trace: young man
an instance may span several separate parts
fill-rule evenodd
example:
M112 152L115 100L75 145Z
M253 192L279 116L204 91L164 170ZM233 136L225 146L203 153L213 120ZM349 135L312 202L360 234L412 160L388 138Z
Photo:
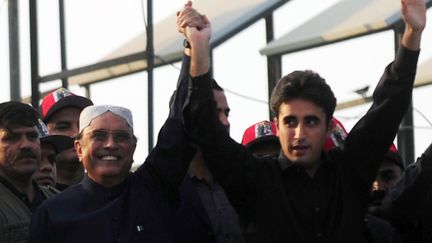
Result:
M40 108L42 119L47 126L50 134L55 135L63 135L75 138L78 134L78 127L79 115L84 108L88 106L93 105L92 101L85 97L76 95L70 91L64 88L60 88L45 96L42 101ZM56 158L57 174L57 181L56 188L61 191L72 185L79 183L85 173L82 165L79 161L75 149L72 147L59 153Z
M11 101L0 104L0 243L13 242L26 242L28 237L28 228L30 223L31 215L42 202L45 199L53 195L53 192L45 188L38 186L32 179L32 174L37 170L41 154L38 130L37 129L38 113L34 108L27 104Z
M330 88L318 74L311 71L296 71L282 78L275 87L271 99L271 106L276 115L275 120L282 152L280 158L264 160L255 158L242 146L231 139L226 133L217 118L210 83L209 66L209 41L211 34L210 23L200 29L185 26L184 33L191 46L191 57L192 97L185 113L186 126L194 140L198 143L208 167L215 177L232 197L233 204L239 207L240 217L251 223L256 231L259 242L370 242L370 237L364 219L368 204L371 185L376 175L379 164L392 142L411 99L411 95L419 52L421 35L425 25L425 4L423 0L402 0L402 11L406 27L399 50L394 62L387 67L375 91L373 105L366 115L359 121L346 138L343 149L324 154L322 150L336 104L336 100Z

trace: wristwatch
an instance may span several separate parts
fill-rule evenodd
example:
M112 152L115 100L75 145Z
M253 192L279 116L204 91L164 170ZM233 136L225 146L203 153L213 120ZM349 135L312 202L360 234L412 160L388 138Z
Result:
M191 45L190 44L187 40L188 39L184 39L183 44L184 48L187 48L191 49Z

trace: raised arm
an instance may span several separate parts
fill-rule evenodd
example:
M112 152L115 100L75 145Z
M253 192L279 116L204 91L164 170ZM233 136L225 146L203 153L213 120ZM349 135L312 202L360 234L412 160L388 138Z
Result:
M190 58L184 55L182 68L179 77L176 89L169 103L170 109L168 118L159 132L157 143L155 147L148 156L143 166L138 169L137 173L143 175L150 173L156 177L163 187L168 189L175 197L178 187L182 180L196 151L195 147L192 143L184 128L183 111L190 97L189 80ZM177 13L178 18L182 22L177 25L182 26L192 29L202 29L207 22L203 18L195 9L191 8L191 2L187 2L182 10Z
M375 90L373 96L373 103L367 114L363 117L359 121L350 132L345 143L345 148L350 157L351 165L362 179L365 190L366 191L374 179L378 169L379 163L390 146L398 130L399 125L405 114L411 101L413 87L418 61L420 41L422 32L425 26L425 11L424 0L401 0L403 18L405 19L406 30L402 38L402 44L399 48L394 61L387 66L382 77Z
M190 74L192 86L192 92L190 101L185 112L185 127L195 142L201 150L206 164L215 178L224 188L226 193L230 195L230 201L235 207L255 196L251 191L257 181L255 179L257 170L256 168L259 163L254 163L252 154L240 144L231 139L225 127L219 120L216 108L216 103L213 96L212 79L210 72L210 49L211 25L206 16L202 16L206 23L202 28L178 27L179 31L183 34L190 43L191 47L191 61ZM178 24L182 22L178 20Z

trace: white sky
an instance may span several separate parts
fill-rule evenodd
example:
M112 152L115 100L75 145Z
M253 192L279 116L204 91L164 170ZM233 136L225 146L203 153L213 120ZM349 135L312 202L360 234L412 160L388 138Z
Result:
M261 20L218 47L214 51L214 70L215 78L227 91L228 101L231 107L231 137L240 142L244 130L252 124L268 118L267 104L249 100L228 92L232 91L261 100L267 100L267 81L266 58L257 51L265 46L265 22ZM74 68L94 63L98 61L114 49L144 31L144 19L141 0L68 0L66 4L66 24L68 51L68 67ZM385 67L393 58L393 33L389 31L370 36L283 56L283 75L297 69L311 69L317 71L329 82L340 101L359 97L352 91L371 84L370 93L375 86ZM134 161L143 162L147 154L147 82L147 74L144 72L91 86L91 97L95 104L112 104L125 106L133 110L135 122L135 132L139 139ZM39 20L40 71L42 75L58 72L60 67L58 24L58 0L38 0ZM281 36L338 1L339 0L291 0L274 13L276 39ZM155 138L168 113L168 100L174 89L179 70L171 66L165 66L155 70L154 76L155 118ZM0 0L0 102L7 101L9 97L8 31L7 18L7 0ZM29 54L28 1L19 1L20 20L21 68L22 96L30 95L30 75ZM431 143L432 127L415 111L415 121L416 157ZM153 2L154 24L173 13L184 4L185 0L158 0ZM414 107L432 121L432 109L428 106L431 88L420 88L414 92ZM350 128L369 106L365 106L336 113L346 127ZM432 57L431 23L429 23L424 37L420 62ZM70 87L74 92L83 95L85 91L77 87ZM61 84L42 85L41 91ZM147 1L143 1L145 15ZM430 10L427 19L432 19Z

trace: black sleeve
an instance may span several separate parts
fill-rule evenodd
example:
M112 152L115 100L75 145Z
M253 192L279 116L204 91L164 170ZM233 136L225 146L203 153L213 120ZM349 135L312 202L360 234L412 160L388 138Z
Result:
M412 51L401 46L394 61L387 66L382 77L373 94L373 103L367 114L360 119L349 133L345 141L344 148L344 153L348 164L359 177L365 191L369 190L372 182L375 179L379 164L390 147L398 130L399 125L411 102L412 91L416 70L419 51Z
M170 198L178 199L178 190L182 180L186 173L190 163L196 151L196 148L186 133L183 123L183 110L187 103L190 95L189 82L189 72L190 58L185 55L183 59L182 67L177 84L177 89L172 96L169 103L170 109L168 118L160 130L158 136L157 143L146 159L145 163L135 172L139 176L145 176L149 173L154 180Z
M417 161L416 163L409 166L399 182L389 193L384 202L390 214L388 215L391 222L399 232L407 232L415 228L422 218L432 217L432 215L424 215L424 213L429 211L425 210L425 206L430 207L432 202L430 196L432 189L432 143Z
M262 165L261 161L255 159L245 147L231 139L226 129L219 120L217 115L216 106L211 85L212 80L210 74L206 74L201 76L193 78L192 81L193 90L189 104L185 111L185 121L186 127L190 134L198 145L202 152L205 162L215 178L224 188L230 196L233 205L242 204L236 200L247 200L242 196L246 195L253 197L253 190L257 179L258 168Z

